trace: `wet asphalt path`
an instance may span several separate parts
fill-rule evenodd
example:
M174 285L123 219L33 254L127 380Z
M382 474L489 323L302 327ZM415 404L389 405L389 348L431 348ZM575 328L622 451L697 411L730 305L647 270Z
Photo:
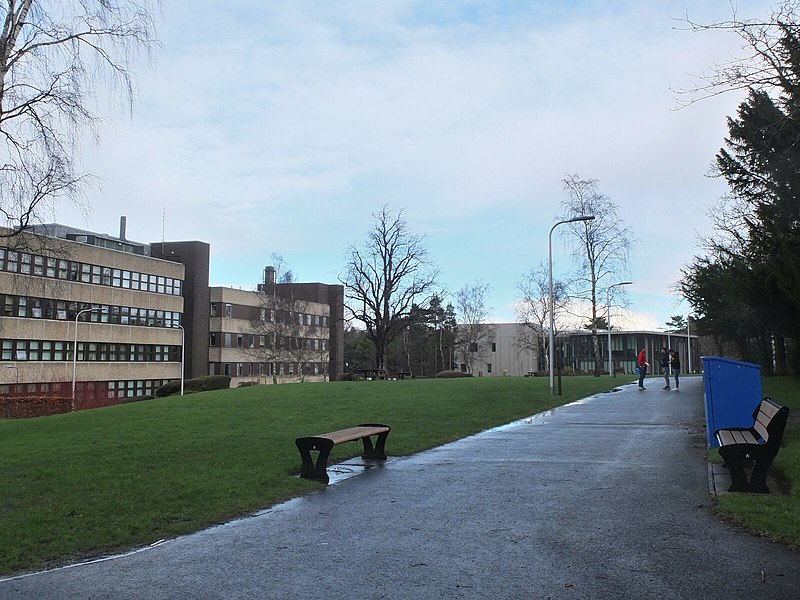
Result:
M414 456L389 460L388 464L254 516L116 558L0 581L0 599L301 599L319 597L327 600L352 599L613 598L617 599L766 598L772 600L800 598L800 555L721 522L712 514L705 452L702 379L683 380L681 393L662 391L656 378L645 393L628 384L618 392L603 394L518 424L488 432Z

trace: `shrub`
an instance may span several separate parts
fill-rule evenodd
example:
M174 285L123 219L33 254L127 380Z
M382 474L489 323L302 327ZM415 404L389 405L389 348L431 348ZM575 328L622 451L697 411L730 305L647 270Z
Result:
M238 383L237 387L248 387L258 385L260 384L256 381L243 381Z
M354 379L353 374L349 373L341 373L338 378L338 381L353 381Z
M472 377L472 374L454 370L447 370L438 372L435 376L437 378L449 378L468 377Z
M214 375L210 376L204 376L189 380L193 386L198 384L198 389L191 388L195 391L215 390L222 389L228 389L230 386L231 377L220 375Z
M71 398L37 397L5 397L0 399L0 418L5 419L16 419L37 417L70 412L71 408Z
M214 375L212 376L202 376L184 381L184 391L196 392L229 388L231 379L229 376ZM180 380L174 380L164 384L155 391L156 397L166 397L180 392Z

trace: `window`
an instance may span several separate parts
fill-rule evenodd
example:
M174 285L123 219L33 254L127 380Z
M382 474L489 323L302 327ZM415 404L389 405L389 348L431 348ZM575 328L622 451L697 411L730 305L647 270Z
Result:
M226 303L224 306L225 312L225 316L229 318L232 318L232 304Z
M20 272L24 274L31 274L31 266L32 256L27 253L21 253L21 265Z
M493 342L491 345L491 350L492 352L496 352L496 343Z
M214 317L218 316L218 305L215 303L211 303L210 306L210 317Z

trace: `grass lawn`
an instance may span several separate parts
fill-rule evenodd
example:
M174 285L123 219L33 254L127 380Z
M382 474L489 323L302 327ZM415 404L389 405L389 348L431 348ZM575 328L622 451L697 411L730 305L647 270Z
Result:
M762 378L763 395L770 397L779 404L788 406L790 410L789 420L781 448L773 463L773 467L780 471L790 488L788 495L769 494L771 495L734 493L720 495L717 500L717 508L723 515L757 533L796 548L800 548L800 497L796 483L800 481L800 380L789 377Z
M0 574L39 569L157 541L245 515L317 488L322 485L295 477L301 462L293 439L370 421L392 425L386 451L393 456L413 453L607 389L627 380L575 376L564 380L564 395L551 400L547 378L496 377L434 380L312 383L260 386L202 393L41 418L0 422ZM359 442L335 447L330 463L361 453Z

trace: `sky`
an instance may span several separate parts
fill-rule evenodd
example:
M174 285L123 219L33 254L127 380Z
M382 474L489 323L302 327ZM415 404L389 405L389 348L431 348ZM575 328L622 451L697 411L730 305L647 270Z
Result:
M614 327L655 329L691 308L674 293L683 268L702 250L699 239L711 232L708 214L727 187L708 173L743 94L727 93L679 108L697 77L745 53L739 37L722 31L689 32L682 18L707 23L729 19L735 9L739 18L766 17L773 3L756 0L731 4L723 0L544 1L448 0L240 1L223 5L205 0L166 0L156 18L160 48L135 68L138 90L133 111L105 112L97 146L86 146L81 159L101 184L87 192L88 212L62 204L52 218L62 223L111 234L118 233L120 216L127 216L127 238L141 242L200 240L211 244L211 284L254 289L274 254L281 254L298 281L338 283L350 246L362 244L381 206L402 210L411 232L422 237L450 300L458 289L481 281L489 284L490 321L514 322L517 284L525 272L547 261L549 228L562 216L562 181L567 174L598 181L598 190L616 204L633 243L625 289L629 308L611 313ZM553 234L553 274L558 279L574 269L568 246Z

